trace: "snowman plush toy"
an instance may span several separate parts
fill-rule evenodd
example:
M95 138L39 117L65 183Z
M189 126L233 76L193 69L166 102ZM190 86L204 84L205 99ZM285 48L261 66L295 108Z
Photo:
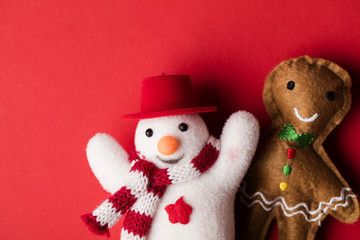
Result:
M163 75L144 79L142 83L141 112L124 116L125 119L139 119L135 135L135 143L136 153L128 155L124 149L108 134L96 134L89 142L86 150L90 167L104 189L113 194L92 212L82 216L82 219L91 231L96 234L110 236L109 229L126 213L121 232L121 239L152 240L175 240L180 239L209 240L234 239L234 199L238 187L249 166L257 145L259 134L259 125L254 116L244 111L234 112L226 122L219 140L209 134L206 124L199 113L216 111L216 107L197 107L194 102L190 77L185 75Z

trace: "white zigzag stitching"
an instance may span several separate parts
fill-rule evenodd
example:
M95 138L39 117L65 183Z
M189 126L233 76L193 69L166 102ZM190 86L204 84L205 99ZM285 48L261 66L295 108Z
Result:
M276 205L280 205L282 209L285 216L290 217L298 214L302 214L305 218L306 221L310 222L314 222L318 220L320 225L321 216L325 214L328 210L328 209L332 210L336 210L339 206L346 207L349 203L348 199L350 197L354 198L356 196L353 194L348 194L345 196L344 192L352 190L349 188L342 188L340 197L334 197L328 202L320 202L318 209L314 211L310 211L308 207L305 203L299 203L293 207L289 207L286 203L284 198L280 196L275 198L273 201L268 201L261 192L257 192L250 196L245 192L245 186L239 188L245 197L251 200L257 196L260 196L263 201L262 203L260 200L255 200L249 204L242 198L241 199L244 204L248 207L250 207L256 203L258 203L262 206L264 210L269 211ZM321 213L317 217L313 218L309 218L307 214L301 210L291 213L286 212L289 211L293 211L301 206L305 208L306 212L311 215L316 215L314 214ZM343 200L346 199L346 203L339 203L332 207L330 206L336 201L341 201ZM264 202L271 207L266 207L263 202ZM326 205L326 207L322 208L323 205Z

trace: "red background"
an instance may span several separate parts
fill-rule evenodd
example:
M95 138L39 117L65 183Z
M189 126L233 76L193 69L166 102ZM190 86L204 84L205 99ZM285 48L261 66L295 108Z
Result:
M139 111L141 78L163 73L191 75L199 103L219 106L219 112L204 115L212 133L218 136L225 120L232 112L242 109L252 112L260 121L263 132L269 126L270 120L263 105L261 95L264 79L274 66L285 59L306 54L335 61L349 71L353 81L353 107L343 122L329 137L324 144L335 164L356 193L360 193L360 164L358 155L360 128L360 100L358 95L360 88L360 1L330 1L228 1L224 0L136 1L108 0L48 1L44 0L30 1L2 0L0 4L0 94L0 239L103 239L90 233L80 220L80 215L92 210L109 195L98 184L88 165L85 153L86 142L97 132L106 132L115 137L128 150L133 149L133 137L136 121L121 121L121 115ZM320 229L317 239L360 239L360 222L348 226L328 216ZM111 229L112 239L119 239L119 225ZM271 235L275 240L276 230Z

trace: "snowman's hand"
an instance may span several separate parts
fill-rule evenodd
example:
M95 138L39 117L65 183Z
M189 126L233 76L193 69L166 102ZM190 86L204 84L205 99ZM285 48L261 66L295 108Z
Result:
M127 178L130 167L130 163L128 159L128 155L118 142L108 134L99 133L89 140L86 151L89 164L94 174L101 184L105 190L113 194L118 190L124 185Z
M232 114L226 122L225 124L220 138L221 146L219 158L219 174L223 174L219 178L223 177L225 186L237 186L244 176L250 164L256 150L260 132L258 120L251 114L245 111L239 111Z

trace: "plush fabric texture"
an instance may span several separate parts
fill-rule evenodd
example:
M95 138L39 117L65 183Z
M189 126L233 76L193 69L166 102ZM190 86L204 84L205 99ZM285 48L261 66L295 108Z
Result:
M108 229L112 227L120 218L123 214L127 213L122 230L121 239L145 239L149 231L153 216L157 210L158 204L166 189L167 185L186 182L197 177L211 167L219 156L220 141L211 136L200 154L196 157L188 164L183 166L158 170L154 164L145 160L137 158L131 159L132 165L129 175L129 181L127 185L123 187L100 205L92 214L86 214L82 216L84 222L92 232L96 234L110 236ZM180 222L185 225L190 221L189 214L191 207L184 204L183 197L175 203L174 208L167 206L167 213L173 213L169 215L172 223ZM178 204L182 206L183 212L180 207L175 208ZM176 216L174 209L178 210Z
M337 124L339 124L349 110L351 102L350 88L351 80L347 72L333 62L322 59L305 56L288 60L281 63L270 73L266 80L263 92L264 105L272 120L272 125L266 136L260 141L259 148L240 189L237 201L242 202L245 206L239 217L249 219L244 226L238 225L238 235L246 239L264 239L272 220L276 219L278 226L279 239L314 239L318 228L325 217L329 214L342 222L349 223L355 222L359 217L359 206L357 198L331 161L321 144Z
M116 140L109 135L104 133L99 133L92 137L89 141L87 145L86 152L89 164L94 174L104 189L112 194L119 190L120 186L124 186L126 183L126 179L122 176L126 176L130 170L129 157L127 153L120 145ZM106 164L104 164L104 159L106 159Z
M235 238L234 213L234 199L239 185L249 166L257 145L259 134L259 125L254 116L244 111L240 111L231 115L225 124L220 139L221 148L217 160L212 163L210 159L204 162L202 158L197 157L202 150L206 156L209 149L206 144L210 138L213 146L218 140L210 137L205 123L199 114L189 114L139 120L135 135L135 143L137 154L141 159L145 159L154 164L157 168L152 179L154 184L166 185L166 190L157 204L156 212L152 213L151 223L146 237L151 240L181 240L185 239L200 240L226 240ZM125 157L124 151L115 139L105 134L97 134L89 142L87 149L87 155L90 166L103 187L113 194L113 188L118 190L129 185L127 179L131 168L128 160L115 158L115 156ZM179 146L174 154L167 156L161 155L157 149L157 143L164 136L171 136L179 140ZM104 227L95 226L93 232L107 235L109 224L105 224ZM122 231L123 239L134 237L134 234L127 231ZM187 131L180 131L179 126L184 123L188 125ZM149 138L145 133L150 127L154 134ZM89 223L94 224L93 213L87 217ZM185 176L193 176L192 180L184 181L180 180ZM132 205L146 206L138 200ZM128 169L125 173L119 176L116 172L125 172L121 169ZM174 159L180 159L175 163L166 163ZM147 225L149 218L144 218ZM195 167L189 168L189 163ZM140 213L135 211L132 215L136 217L135 213ZM204 165L207 161L210 165ZM131 228L127 224L125 228ZM110 174L105 174L107 170ZM105 204L107 209L111 209Z
M142 119L184 114L211 112L218 110L216 107L209 106L199 107L196 105L196 101L193 94L191 81L189 75L162 75L160 76L151 77L143 79L142 83L141 106L141 110L139 113L124 115L122 119Z
M127 212L121 234L121 239L180 240L186 239L199 240L227 240L235 238L234 213L234 201L237 189L249 166L256 149L259 136L259 124L254 116L244 110L233 113L225 123L220 140L210 137L206 124L197 112L216 111L215 107L198 108L193 100L190 80L189 76L162 76L144 79L142 93L142 109L140 113L127 116L129 118L140 119L135 132L135 145L138 162L145 161L135 171L126 159L127 155L116 140L105 134L98 134L90 140L87 149L87 155L90 166L102 186L110 192L115 194L103 203L94 212L83 217L93 233L108 235L108 230L119 218L123 213ZM151 189L158 189L155 194ZM218 155L214 154L214 147Z

